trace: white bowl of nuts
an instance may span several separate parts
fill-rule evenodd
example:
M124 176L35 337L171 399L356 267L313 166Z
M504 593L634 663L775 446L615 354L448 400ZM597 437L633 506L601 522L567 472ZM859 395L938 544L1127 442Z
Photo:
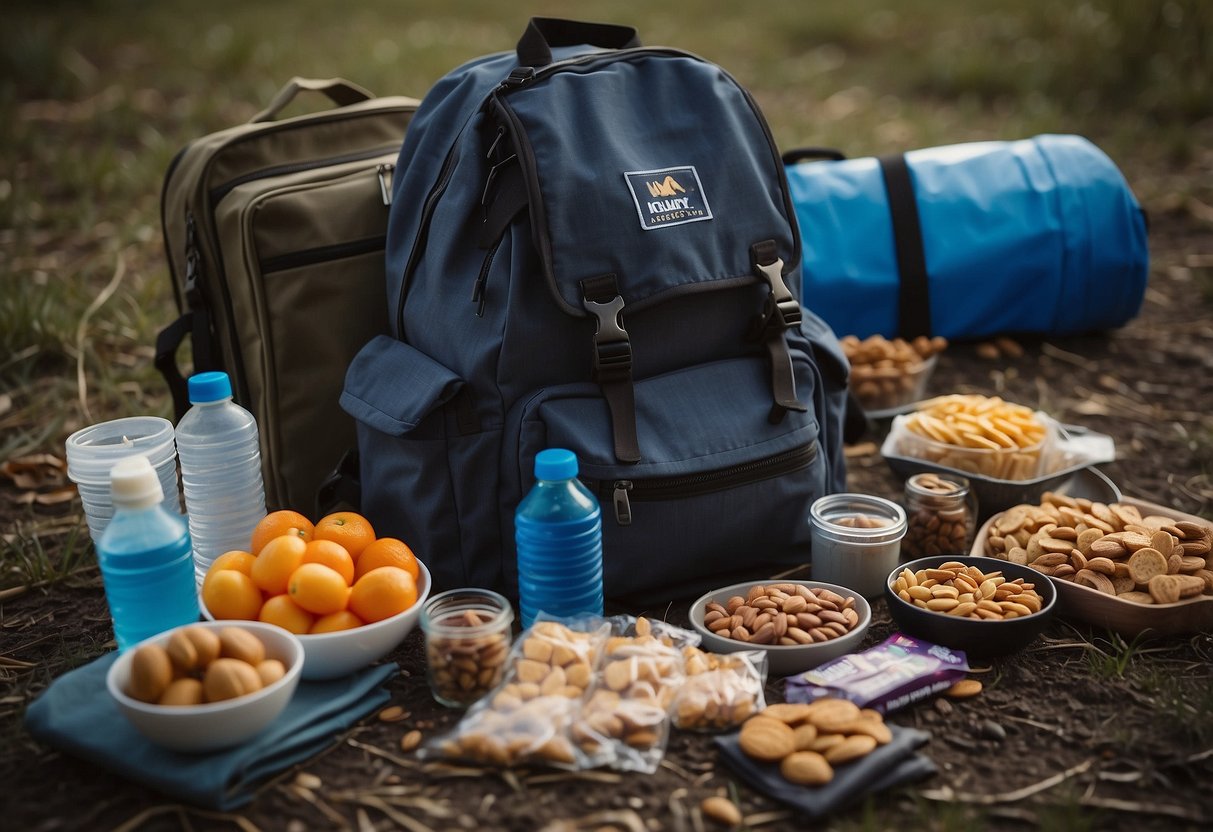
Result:
M947 341L940 337L931 339L921 336L912 341L896 338L890 340L876 334L862 340L853 335L844 336L839 342L851 366L851 390L871 419L886 418L906 411L924 397L928 382L934 371L938 354L947 348Z
M871 620L871 607L863 597L841 586L819 582L752 581L729 586L706 593L692 604L689 614L691 625L701 635L704 648L720 654L757 649L767 654L769 673L773 676L785 676L798 673L855 650L860 646Z
M216 621L191 624L158 634L122 652L107 671L106 686L118 708L139 732L157 745L182 752L205 752L239 745L265 730L285 709L298 685L304 661L303 647L297 637L276 625L249 621Z

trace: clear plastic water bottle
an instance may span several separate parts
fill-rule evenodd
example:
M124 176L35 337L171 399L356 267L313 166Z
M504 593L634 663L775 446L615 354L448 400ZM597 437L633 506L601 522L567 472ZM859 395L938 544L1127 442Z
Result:
M540 611L559 616L603 613L603 560L601 511L597 499L577 480L578 464L576 456L569 450L554 448L542 451L536 456L534 468L536 483L516 510L515 523L520 610L523 627L529 627Z
M123 650L157 633L198 620L200 613L195 582L190 537L184 518L162 508L163 489L156 471L145 455L122 459L114 465L110 475L114 514L101 537L96 551L119 650Z
M228 551L248 549L253 528L266 514L257 424L251 413L233 401L230 379L224 372L206 372L192 376L188 383L191 408L181 418L176 428L176 438L189 531L193 542L195 572L200 583L214 559Z

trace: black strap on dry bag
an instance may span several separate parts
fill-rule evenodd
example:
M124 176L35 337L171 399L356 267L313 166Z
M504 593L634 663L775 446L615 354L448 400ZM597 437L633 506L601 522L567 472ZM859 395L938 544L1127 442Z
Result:
M920 221L910 170L903 153L878 158L887 193L893 229L894 245L899 273L899 334L906 339L932 335L929 284Z

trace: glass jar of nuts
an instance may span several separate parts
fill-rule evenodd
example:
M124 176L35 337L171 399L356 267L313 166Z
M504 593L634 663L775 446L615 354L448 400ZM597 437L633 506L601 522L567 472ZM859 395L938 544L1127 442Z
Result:
M425 635L428 679L434 699L447 707L465 708L493 689L502 678L511 644L511 627L514 616L510 603L498 593L484 589L457 589L438 594L428 601L422 611L420 625Z
M906 480L904 494L908 528L902 543L903 553L909 559L945 554L966 554L972 542L976 525L976 501L967 478L954 474L919 473Z

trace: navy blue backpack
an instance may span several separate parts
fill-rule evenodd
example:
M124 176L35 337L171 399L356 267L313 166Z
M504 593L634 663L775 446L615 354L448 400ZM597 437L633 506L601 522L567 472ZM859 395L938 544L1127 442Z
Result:
M763 117L748 92L722 69L685 51L640 47L633 28L537 18L531 21L515 51L474 59L437 82L416 113L399 157L386 248L389 315L393 332L369 342L349 367L341 405L358 420L362 508L380 534L403 538L432 570L436 590L465 584L516 591L513 512L532 483L533 458L544 447L568 447L579 456L581 476L603 504L606 595L637 600L678 597L743 576L760 576L809 561L809 507L816 497L844 488L842 427L848 366L829 327L799 304L801 245L782 163Z

